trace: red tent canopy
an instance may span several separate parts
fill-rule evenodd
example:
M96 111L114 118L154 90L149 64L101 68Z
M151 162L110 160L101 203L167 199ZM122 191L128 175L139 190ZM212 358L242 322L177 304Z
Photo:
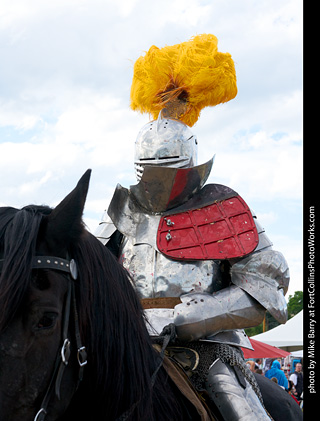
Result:
M253 339L249 338L250 341L254 350L250 350L245 348L241 348L244 354L244 359L253 358L276 358L278 357L283 358L291 354L290 353L281 349L261 342Z

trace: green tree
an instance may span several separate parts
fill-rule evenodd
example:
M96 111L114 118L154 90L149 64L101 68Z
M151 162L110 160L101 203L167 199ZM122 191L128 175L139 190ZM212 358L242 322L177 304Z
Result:
M295 291L294 295L289 295L288 304L288 316L289 320L291 318L300 312L303 308L303 291Z

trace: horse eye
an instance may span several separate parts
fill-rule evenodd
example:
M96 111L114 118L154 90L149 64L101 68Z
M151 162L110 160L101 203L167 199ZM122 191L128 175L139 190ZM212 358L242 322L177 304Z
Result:
M55 325L56 317L57 319L57 314L55 313L45 313L38 322L36 328L39 329L47 329L51 328Z

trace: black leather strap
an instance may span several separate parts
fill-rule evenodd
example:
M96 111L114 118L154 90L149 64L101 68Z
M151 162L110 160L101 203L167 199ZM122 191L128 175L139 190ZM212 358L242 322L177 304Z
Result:
M36 256L34 259L33 264L33 268L36 269L53 269L62 271L70 273L70 261L68 260L52 256Z
M32 268L37 269L53 269L63 271L69 273L71 272L71 262L68 260L52 256L35 256L33 262ZM4 261L3 259L0 259L0 273L1 273Z
M62 345L57 355L50 383L42 402L40 409L36 415L33 421L44 421L46 417L48 407L54 391L59 400L60 398L60 389L62 378L70 356L70 341L68 338L70 318L73 315L74 326L77 349L77 358L79 366L79 374L77 387L83 376L84 367L87 363L87 357L86 348L82 344L80 333L79 323L75 293L75 286L71 279L69 279L68 288L64 310L62 329ZM77 267L74 259L68 260L53 256L35 256L32 265L32 269L46 269L62 271L68 273L73 280L77 279ZM0 258L0 274L3 267L4 260Z

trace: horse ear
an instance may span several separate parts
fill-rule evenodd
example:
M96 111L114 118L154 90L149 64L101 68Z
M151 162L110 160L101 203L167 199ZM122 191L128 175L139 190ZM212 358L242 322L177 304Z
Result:
M66 250L72 241L76 241L84 230L82 219L83 212L89 185L91 170L89 169L84 174L78 182L76 186L60 203L49 215L44 218L43 225L45 239L47 246L51 249L58 249L62 252Z

